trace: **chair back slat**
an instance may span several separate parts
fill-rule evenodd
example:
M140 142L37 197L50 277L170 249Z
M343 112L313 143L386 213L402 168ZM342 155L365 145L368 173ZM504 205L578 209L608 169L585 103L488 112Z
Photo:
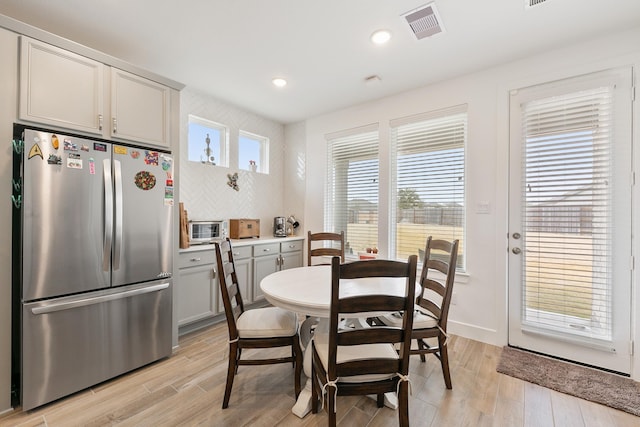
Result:
M363 297L349 297L339 300L338 311L343 314L367 312L380 311L380 312L389 311L399 311L403 309L405 305L404 297L399 297L387 295L368 295Z
M436 280L427 278L421 282L422 287L425 291L428 290L432 291L436 293L441 297L445 296L446 290L446 286L442 283Z
M396 343L401 342L403 338L403 331L399 328L384 328L376 327L374 328L366 328L349 331L348 333L343 332L337 333L337 345L343 346L393 342Z
M336 256L340 257L342 264L345 260L344 246L345 248L344 231L339 233L327 232L322 232L314 233L308 231L307 265L309 266L313 265L328 264L327 262L317 262L317 258L322 257L331 257ZM321 244L324 245L328 243L331 247L323 246L317 246ZM316 261L314 264L314 258Z
M360 360L345 362L340 364L337 369L337 376L340 377L360 375L395 373L400 372L402 368L401 366L402 362L398 359L368 359L364 360Z

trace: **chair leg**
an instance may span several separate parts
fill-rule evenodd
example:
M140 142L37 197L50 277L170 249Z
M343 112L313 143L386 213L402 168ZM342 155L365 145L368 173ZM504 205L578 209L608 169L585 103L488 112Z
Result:
M384 393L378 393L377 396L377 407L380 408L384 407Z
M327 394L325 399L327 406L328 419L328 423L329 427L336 427L337 420L336 407L336 399L335 386L328 386L327 389Z
M294 387L296 399L299 395L301 391L301 375L303 367L303 357L298 336L295 336L292 346L294 359L295 359L294 364L295 375L294 378Z
M425 343L422 338L418 338L417 341L418 347L421 352L419 355L422 363L426 362L425 353L422 352L423 351L428 347Z
M228 406L228 405L235 375L237 371L237 360L240 355L240 350L236 342L230 344L229 353L228 368L225 391L222 407L225 410Z
M446 338L441 336L438 338L439 344L440 361L442 368L445 384L447 389L452 389L452 386L450 372L448 357L448 346L444 345Z
M399 427L409 427L409 410L408 405L409 401L408 396L409 383L405 381L400 383L398 399L398 405Z

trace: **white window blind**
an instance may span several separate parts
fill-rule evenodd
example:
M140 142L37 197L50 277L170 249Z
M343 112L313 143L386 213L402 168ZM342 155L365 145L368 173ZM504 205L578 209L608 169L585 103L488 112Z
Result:
M395 170L393 222L395 229L395 258L406 259L410 254L415 254L422 258L427 237L432 236L437 239L460 240L457 269L464 270L465 181L465 149L467 134L467 120L466 105L454 108L391 122L391 142L392 166Z
M524 324L600 339L610 339L612 331L612 274L611 270L612 244L612 197L614 189L612 175L612 88L605 86L526 102L521 105L523 134L522 167L523 196L522 217L527 246L523 251L523 271L522 320Z
M325 231L345 232L345 255L355 255L378 246L378 204L379 182L378 139L377 126L370 126L338 134L327 135L328 146L327 197L325 205Z

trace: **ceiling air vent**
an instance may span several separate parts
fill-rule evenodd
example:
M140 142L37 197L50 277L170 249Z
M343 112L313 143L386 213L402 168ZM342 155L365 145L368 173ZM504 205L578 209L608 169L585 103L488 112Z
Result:
M436 10L435 3L430 3L403 15L417 39L422 39L444 31L439 15ZM535 0L527 0L531 2Z
M534 7L546 2L548 0L525 0L525 6L528 8Z

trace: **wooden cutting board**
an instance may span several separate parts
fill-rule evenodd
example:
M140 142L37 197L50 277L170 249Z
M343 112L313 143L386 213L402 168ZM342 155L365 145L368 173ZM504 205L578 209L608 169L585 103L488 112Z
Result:
M188 222L188 217L187 212L184 208L184 204L181 202L179 203L180 225L180 235L179 246L182 250L189 247Z

